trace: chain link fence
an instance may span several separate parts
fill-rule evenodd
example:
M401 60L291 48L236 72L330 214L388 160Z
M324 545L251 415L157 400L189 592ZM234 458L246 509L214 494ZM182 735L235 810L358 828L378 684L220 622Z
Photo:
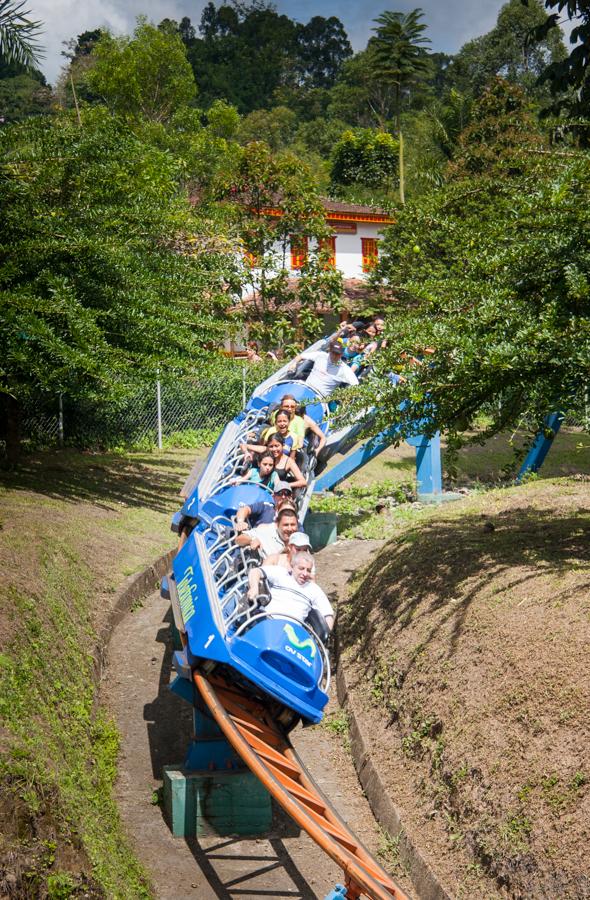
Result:
M24 412L21 428L22 438L30 448L66 445L87 449L111 449L117 447L196 446L213 442L224 425L240 411L256 386L276 368L276 363L249 364L229 359L223 373L192 381L184 380L153 382L138 385L118 400L84 400L71 398L66 395L42 399L29 403ZM590 432L590 404L586 396L577 409L566 411L564 426ZM519 426L535 431L539 424L520 420Z
M193 381L162 381L140 384L120 399L107 401L76 399L63 395L30 403L24 412L21 428L22 439L32 447L48 447L62 444L83 448L146 447L167 445L190 446L212 442L224 425L242 409L255 387L276 368L276 364L242 364L229 360L225 373Z

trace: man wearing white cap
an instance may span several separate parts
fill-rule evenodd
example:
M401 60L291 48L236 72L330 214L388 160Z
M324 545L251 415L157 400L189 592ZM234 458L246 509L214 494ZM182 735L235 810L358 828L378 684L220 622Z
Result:
M288 570L291 570L291 563L294 556L297 552L304 551L311 553L311 545L309 536L303 532L298 531L290 535L287 545L284 551L270 555L265 559L265 565L281 566ZM312 569L312 577L315 581L316 569L314 561Z
M317 392L321 397L328 397L333 391L339 387L359 385L358 379L349 366L343 361L342 356L344 348L343 342L338 339L332 339L329 344L328 351L310 351L304 352L296 359L313 360L313 366L306 380L306 384Z

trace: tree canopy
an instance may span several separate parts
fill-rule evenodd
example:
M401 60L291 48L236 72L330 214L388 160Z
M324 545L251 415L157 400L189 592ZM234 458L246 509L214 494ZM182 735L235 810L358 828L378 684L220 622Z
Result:
M172 155L142 142L120 121L100 107L83 113L81 128L67 113L48 122L35 120L0 131L3 161L2 170L3 200L0 216L1 249L0 288L2 292L0 390L11 409L42 391L105 394L122 389L136 377L159 369L187 370L207 357L206 345L219 343L226 328L222 314L229 302L226 287L233 274L233 255L220 227L197 219L179 188L180 164Z
M552 61L539 76L539 82L549 83L553 97L553 102L546 111L552 113L567 112L570 116L586 118L590 117L590 6L587 0L544 0L546 10L557 9L557 13L550 13L542 23L537 25L534 34L537 40L546 40L557 32L560 21L560 14L565 12L570 20L576 23L570 34L570 42L573 46L570 53ZM583 132L586 147L590 142L587 125ZM532 0L520 0L525 6L529 6Z
M495 27L489 32L466 43L450 62L447 74L447 82L459 91L478 96L494 76L501 76L525 89L529 94L539 95L538 79L548 65L562 61L567 56L561 33L557 30L551 31L541 37L534 38L535 29L546 20L541 0L529 0L525 6L521 0L509 0L501 7Z
M264 2L230 3L217 6L210 2L205 7L201 16L198 36L189 19L183 19L177 29L186 46L203 102L206 106L215 99L222 97L233 104L243 113L270 107L276 99L278 105L285 103L280 94L284 89L307 92L331 87L338 76L342 62L352 55L352 49L341 21L336 17L313 16L305 25L277 12L273 5Z
M387 132L376 132L371 129L361 129L354 131L345 131L333 149L331 175L333 186L337 188L337 184L350 185L357 183L371 187L392 185L397 174L398 156L398 142Z
M140 17L132 37L124 36L116 39L108 33L103 33L93 47L91 53L95 63L87 73L86 78L89 85L106 103L113 112L124 115L141 116L150 121L167 122L178 108L190 104L196 96L197 90L192 70L186 56L186 50L179 36L158 28Z
M334 16L327 19L321 16L314 16L307 24L298 26L296 31L297 73L305 87L328 88L334 84L343 62L352 56L352 48L340 19Z
M472 123L461 135L461 150L444 187L406 206L384 242L379 276L399 297L389 344L380 361L380 378L364 390L379 409L379 422L402 420L406 435L424 418L430 431L444 427L453 439L473 427L477 417L485 414L489 434L520 421L534 429L548 412L557 409L582 409L590 371L590 253L587 236L590 223L590 158L583 152L552 150L537 129L521 92L498 79L476 105ZM408 380L395 388L382 377L389 371L396 371ZM421 361L426 347L436 350L430 362ZM408 402L400 413L399 404L405 398Z

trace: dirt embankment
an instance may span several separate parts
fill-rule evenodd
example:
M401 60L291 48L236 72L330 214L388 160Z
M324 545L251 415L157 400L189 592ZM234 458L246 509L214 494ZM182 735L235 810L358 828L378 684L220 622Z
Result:
M18 472L0 475L0 843L0 898L91 897L147 897L146 877L125 842L112 789L117 770L118 735L107 713L97 704L96 673L102 639L122 598L117 589L125 579L151 563L172 544L169 528L170 513L178 507L177 490L193 454L131 455L94 455L67 451L40 454L24 461Z
M418 529L409 528L388 544L370 565L349 601L339 607L339 626L347 674L372 739L372 752L408 829L452 897L590 898L590 727L587 714L590 709L590 485L571 479L484 494L446 509Z

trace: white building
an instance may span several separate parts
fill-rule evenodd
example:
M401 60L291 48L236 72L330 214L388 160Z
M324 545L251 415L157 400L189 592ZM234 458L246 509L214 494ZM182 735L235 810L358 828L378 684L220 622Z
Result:
M379 243L384 227L393 224L394 219L383 211L372 207L325 199L323 203L326 214L326 220L333 233L324 243L324 247L330 251L333 264L341 271L346 282L350 280L356 281L365 279L377 262L379 250ZM295 277L304 263L308 249L307 239L294 235L287 250L288 258L284 261ZM269 215L282 215L279 208L267 211ZM277 254L282 253L282 248L276 247Z
M330 251L331 262L343 275L344 302L340 314L340 320L347 318L347 310L353 311L365 306L369 295L367 278L379 259L379 244L384 228L394 223L394 219L382 210L370 206L325 199L322 201L325 212L326 221L332 232L331 236L323 241L323 247ZM290 314L296 321L298 313L297 281L309 251L316 248L311 240L301 235L292 235L286 246L277 241L271 252L276 271L285 270L289 272L289 287L294 298L288 306L282 305L280 312ZM252 257L248 257L251 268L253 287L242 296L240 307L256 306L257 290L256 282L260 273ZM338 325L338 316L330 307L315 309L323 317L327 332ZM280 217L284 214L278 205L262 209L262 214L269 217ZM233 342L229 341L228 346L232 353L240 355L241 351L236 351Z

